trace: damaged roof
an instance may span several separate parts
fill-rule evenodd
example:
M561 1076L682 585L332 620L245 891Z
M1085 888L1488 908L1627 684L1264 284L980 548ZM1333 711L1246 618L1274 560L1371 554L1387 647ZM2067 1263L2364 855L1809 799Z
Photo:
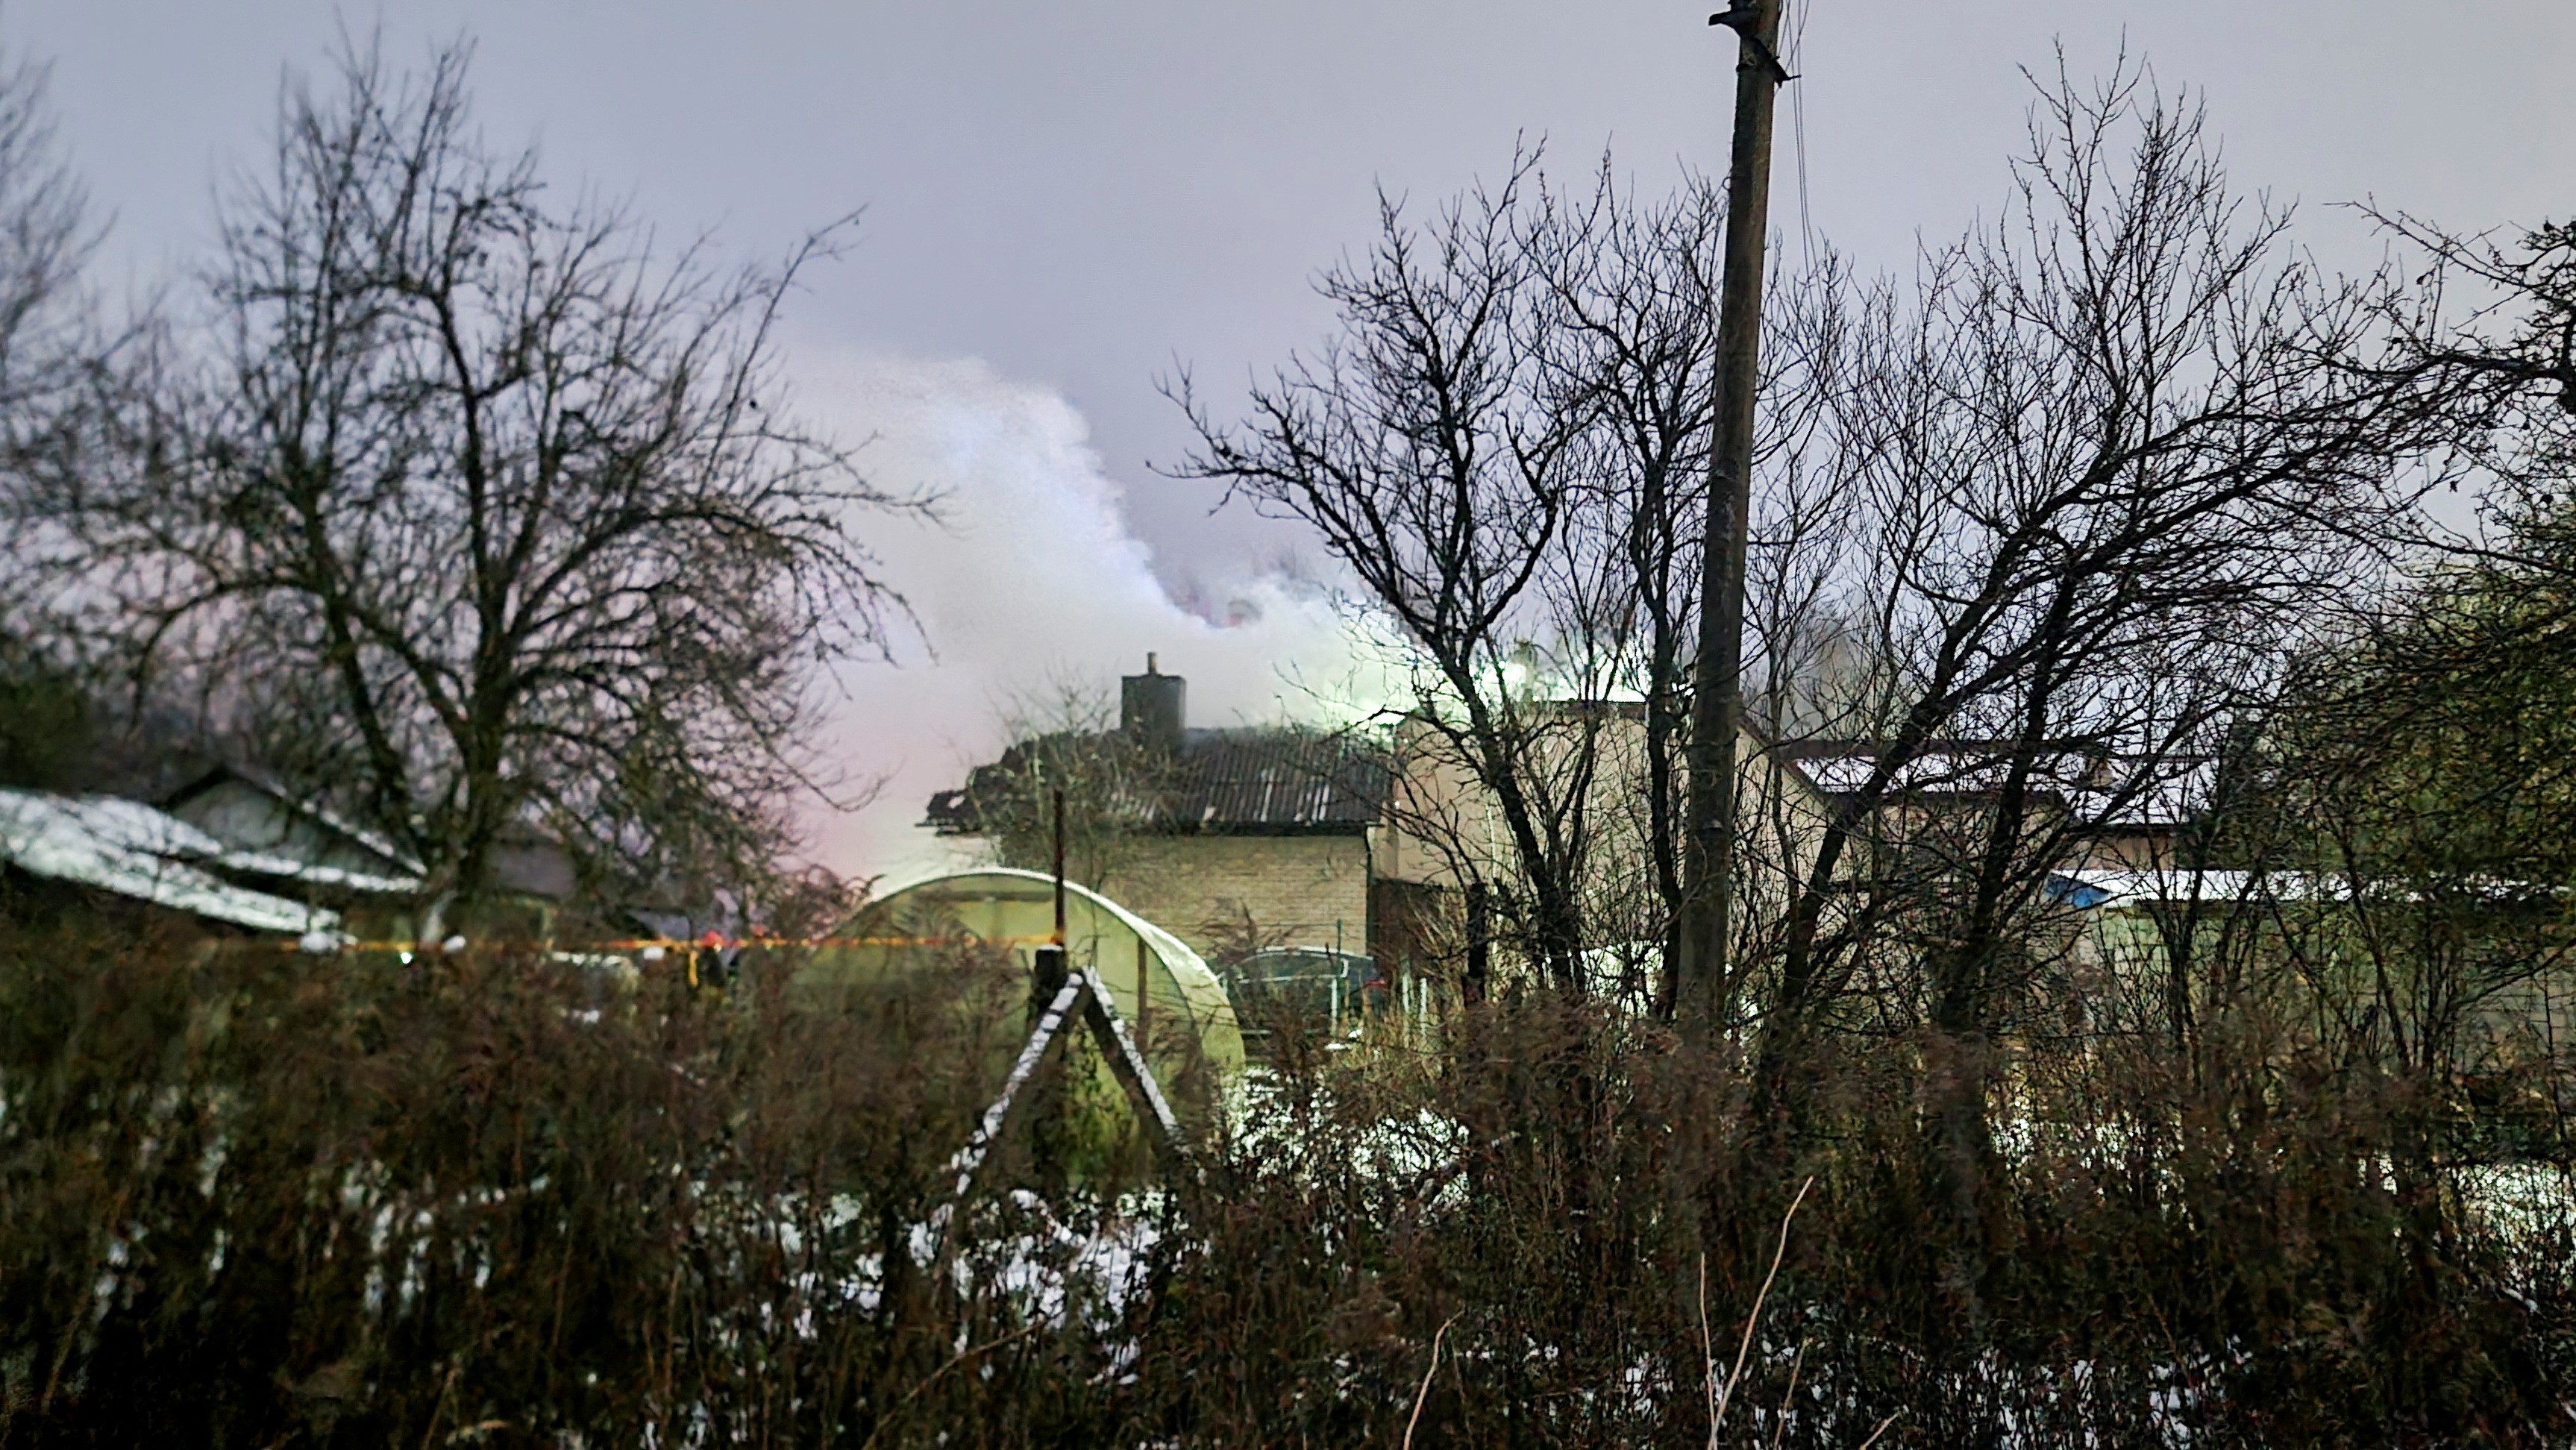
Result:
M1134 782L1118 793L1137 830L1178 833L1241 835L1358 834L1381 821L1394 779L1384 753L1371 741L1348 733L1270 729L1187 729L1177 750L1143 756L1129 769ZM1069 752L1097 751L1101 760L1136 749L1125 736L1052 736L1014 746L999 762L975 768L965 787L932 796L924 823L947 835L979 835L987 829L987 812L1001 810L1035 779L1043 777L1045 762Z
M1167 821L1180 830L1251 832L1267 830L1362 830L1381 819L1391 790L1392 772L1382 755L1350 736L1285 730L1191 730L1186 734L1172 787L1166 793Z

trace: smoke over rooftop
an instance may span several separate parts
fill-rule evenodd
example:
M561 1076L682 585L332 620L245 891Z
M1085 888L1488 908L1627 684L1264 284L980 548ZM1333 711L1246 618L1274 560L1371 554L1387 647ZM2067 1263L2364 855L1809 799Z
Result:
M1187 560L1162 572L1198 581L1186 605L1158 580L1152 557L1126 526L1122 490L1091 446L1084 416L1057 392L1002 377L982 361L849 354L804 356L797 370L799 412L850 440L868 439L860 461L879 486L944 493L942 525L872 526L889 581L912 602L922 634L893 667L868 662L843 668L826 738L833 763L853 777L884 776L877 798L855 814L815 810L808 819L813 859L844 874L910 877L955 860L955 847L918 826L924 800L1006 746L1000 717L1010 701L1059 682L1084 682L1109 692L1151 650L1167 671L1188 676L1192 722L1209 725L1355 718L1396 697L1402 675L1322 587L1279 570L1231 578Z

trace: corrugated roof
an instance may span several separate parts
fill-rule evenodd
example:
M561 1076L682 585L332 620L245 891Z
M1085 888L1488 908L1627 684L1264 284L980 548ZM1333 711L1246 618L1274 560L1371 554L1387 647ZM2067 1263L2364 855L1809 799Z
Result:
M183 858L220 859L224 848L215 838L147 805L111 797L73 797L0 789L0 857L33 875L76 883L209 919L265 931L298 933L337 926L337 914L227 883Z
M1164 820L1183 829L1253 831L1268 829L1363 829L1383 816L1393 775L1383 757L1347 736L1283 730L1189 730L1166 798Z
M1382 819L1391 790L1392 772L1382 752L1371 742L1351 735L1278 728L1187 731L1176 755L1137 761L1135 797L1126 803L1138 829L1213 834L1355 834ZM1024 787L1034 762L1066 751L1136 749L1115 733L1095 736L1055 736L1016 745L999 763L975 768L963 789L941 792L930 800L926 823L946 834L978 834L985 828L984 813Z

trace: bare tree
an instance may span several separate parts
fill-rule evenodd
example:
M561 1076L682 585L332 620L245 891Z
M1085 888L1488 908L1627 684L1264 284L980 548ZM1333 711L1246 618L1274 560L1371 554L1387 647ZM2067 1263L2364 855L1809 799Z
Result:
M1553 406L1532 343L1537 280L1520 235L1524 191L1536 189L1535 157L1521 156L1503 185L1451 204L1427 231L1417 231L1396 200L1381 197L1381 236L1365 263L1330 270L1318 286L1343 316L1343 334L1252 391L1250 421L1239 430L1218 423L1198 402L1185 375L1171 391L1200 432L1203 450L1181 469L1311 525L1418 654L1424 742L1454 759L1493 802L1526 900L1532 954L1561 985L1577 983L1583 932L1576 875L1585 829L1579 807L1590 759L1580 734L1571 751L1529 703L1527 641L1542 610L1538 586L1573 508L1580 417ZM1571 772L1567 790L1544 789Z
M54 418L44 403L109 348L91 325L95 315L80 291L80 276L102 233L90 220L86 190L67 163L55 134L46 68L26 61L0 62L0 416L5 416L8 440L22 448L43 437Z
M2576 536L2566 483L2576 452L2576 229L2548 224L2503 239L2460 236L2409 216L2373 213L2392 233L2432 259L2422 279L2436 304L2389 314L2403 342L2385 368L2433 390L2456 411L2446 442L2472 470L2483 518L2473 534L2437 534L2432 559L2373 609L2353 612L2345 636L2297 676L2261 737L2257 808L2239 827L2238 853L2271 869L2257 898L2269 909L2265 932L2223 944L2256 966L2290 971L2318 1038L2337 1060L2394 1088L2403 1134L2389 1146L2404 1189L2429 1193L2439 1155L2492 1150L2476 1139L2544 1119L2563 1136L2557 1072L2576 997L2569 985L2562 884L2576 869L2576 778L2571 778L2571 660L2576 660ZM2514 1100L2535 1074L2545 1083L2539 1112Z
M109 346L91 325L91 312L79 292L80 273L99 235L89 222L85 194L55 138L45 68L21 61L0 63L0 452L12 477L62 451L68 393L76 389L83 369L98 364ZM0 559L21 566L0 571L0 783L54 785L76 773L92 714L66 641L25 634L25 556L37 543L22 537L0 548Z
M1095 683L1067 676L1045 682L1004 701L997 720L1010 746L998 761L974 768L963 790L932 808L944 828L980 837L995 865L1051 871L1060 798L1067 878L1095 890L1106 890L1112 877L1135 861L1141 836L1163 826L1162 800L1175 764L1152 743L1118 729L1118 711L1107 692Z
M1672 1013L1682 893L1681 777L1690 718L1714 357L1711 262L1726 210L1723 192L1695 177L1665 201L1645 205L1612 184L1606 165L1588 203L1542 207L1522 235L1544 290L1533 346L1552 384L1551 404L1579 421L1576 506L1541 582L1558 674L1588 698L1634 700L1639 730L1620 733L1618 758L1595 772L1622 818L1600 824L1591 913L1605 943L1656 942L1663 970L1657 1007ZM1807 273L1774 276L1758 395L1750 665L1757 681L1751 727L1775 740L1791 725L1792 697L1812 679L1824 593L1848 515L1840 475L1807 467L1803 441L1819 424L1840 338L1840 262L1828 253ZM1777 772L1748 752L1739 769L1747 811L1739 825L1738 858L1776 865L1795 833ZM1756 875L1743 877L1732 919L1750 939L1767 915Z
M1678 763L1688 718L1697 529L1714 362L1709 269L1723 195L1701 179L1652 204L1617 185L1606 162L1588 194L1550 190L1533 155L1521 155L1503 186L1456 199L1424 226L1382 198L1380 239L1365 262L1332 270L1320 286L1343 314L1340 335L1254 391L1245 425L1221 426L1182 383L1174 392L1202 434L1202 451L1183 469L1312 525L1419 661L1416 710L1395 732L1410 783L1395 806L1407 833L1447 858L1448 873L1483 890L1505 925L1560 984L1579 985L1588 949L1669 943L1680 890Z
M1636 787L1617 792L1620 818L1586 824L1611 834L1592 869L1590 916L1614 947L1639 938L1655 942L1668 983L1682 886L1679 814L1680 757L1689 717L1688 685L1714 355L1706 264L1723 221L1723 195L1698 178L1661 206L1642 207L1615 185L1606 156L1588 204L1567 198L1539 208L1517 237L1531 260L1537 297L1529 342L1547 405L1575 422L1572 508L1540 583L1558 675L1587 699L1634 698L1639 719L1633 758L1597 762L1599 739L1581 741L1589 776ZM1598 716L1581 719L1598 735Z
M55 539L61 600L93 609L147 671L181 670L258 737L274 765L390 834L428 863L431 899L471 901L489 891L496 843L518 822L541 820L599 874L683 887L762 861L784 836L789 794L817 780L801 747L819 662L882 645L901 608L850 531L863 514L924 507L869 486L844 450L794 421L779 378L772 329L801 268L838 247L846 222L814 234L776 268L724 271L700 243L666 256L646 228L616 206L551 202L532 155L487 150L468 112L466 46L449 45L412 76L393 73L374 50L346 47L333 95L296 82L284 97L273 174L240 182L223 205L220 260L203 278L210 327L165 345L152 384L119 401L106 450L40 481L19 503Z
M2491 235L2462 236L2407 214L2364 208L2386 231L2420 250L2433 264L2424 278L2440 301L2457 290L2470 294L2465 316L2447 316L2437 308L2391 314L2408 344L2392 366L2435 374L2444 389L2476 409L2456 440L2515 492L2499 502L2522 503L2536 489L2548 497L2576 461L2576 223L2544 223L2502 244ZM2546 542L2527 514L2511 537Z
M1833 600L1863 649L1839 715L1862 748L1791 883L1777 956L1748 980L1771 1150L1804 1101L1796 1062L1845 1009L1887 999L1886 963L1912 975L1935 1101L1927 1131L1964 1243L1972 1242L1990 1148L1986 1115L2005 1035L2045 954L2048 883L2071 860L2090 822L2150 794L2181 788L2241 714L2265 700L2328 601L2380 581L2420 479L2398 465L2438 440L2442 414L2416 379L2382 367L2404 297L2387 278L2322 277L2286 239L2287 214L2236 197L2202 137L2202 116L2125 68L2091 91L2060 77L2040 95L2013 202L2000 223L1925 259L1910 293L1885 284L1856 296L1815 466L1843 473L1863 505L1863 541ZM1936 829L1913 829L1935 793L1966 803ZM1960 1286L1975 1305L1971 1253Z

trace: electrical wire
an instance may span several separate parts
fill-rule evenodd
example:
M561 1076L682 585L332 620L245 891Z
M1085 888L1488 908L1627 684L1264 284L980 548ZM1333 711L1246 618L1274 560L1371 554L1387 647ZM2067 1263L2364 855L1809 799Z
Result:
M1817 247L1809 199L1806 127L1803 100L1806 88L1803 84L1791 84L1790 89L1793 137L1798 183L1798 201L1804 262L1810 271L1815 266ZM1793 73L1803 73L1803 34L1813 0L1788 0L1793 7L1783 65Z

